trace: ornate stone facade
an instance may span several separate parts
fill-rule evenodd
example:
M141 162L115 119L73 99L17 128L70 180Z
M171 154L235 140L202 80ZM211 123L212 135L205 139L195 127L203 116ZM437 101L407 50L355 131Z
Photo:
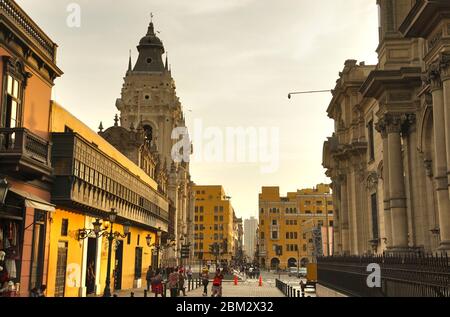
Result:
M429 253L450 252L450 204L449 195L450 173L450 29L450 3L443 1L378 0L381 12L380 27L379 64L375 66L357 65L355 61L347 61L333 94L328 114L336 123L335 134L325 142L323 164L333 182L333 195L337 207L335 211L335 231L336 251L342 254L395 253L424 252Z
M158 181L160 191L167 195L176 214L171 224L168 237L177 239L177 248L167 261L174 264L179 257L182 244L193 243L193 231L194 197L189 169L189 162L175 162L172 156L173 147L179 140L172 137L174 129L186 129L185 121L181 104L176 94L176 87L169 68L167 57L164 64L162 56L165 50L161 40L156 36L153 23L151 21L147 33L141 40L138 47L139 56L134 68L130 59L120 98L116 101L116 106L120 113L120 119L116 118L115 126L99 133L118 149L142 168L153 178Z

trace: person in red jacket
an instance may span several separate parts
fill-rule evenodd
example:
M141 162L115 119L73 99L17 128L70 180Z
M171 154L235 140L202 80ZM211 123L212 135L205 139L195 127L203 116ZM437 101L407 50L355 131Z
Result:
M222 297L222 284L224 277L219 268L216 273L213 281L212 292L212 297Z

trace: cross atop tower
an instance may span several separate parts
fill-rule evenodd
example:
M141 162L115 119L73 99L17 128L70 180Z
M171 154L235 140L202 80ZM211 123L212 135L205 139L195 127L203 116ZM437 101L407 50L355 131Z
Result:
M152 12L150 14L151 20L151 24L153 22L153 18L154 16Z

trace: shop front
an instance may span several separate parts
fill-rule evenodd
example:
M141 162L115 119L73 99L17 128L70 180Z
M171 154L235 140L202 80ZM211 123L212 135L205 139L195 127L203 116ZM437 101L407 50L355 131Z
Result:
M46 265L47 225L49 217L49 212L54 211L54 207L44 200L34 195L11 186L6 180L0 180L2 189L0 191L0 297L12 297L21 296L26 297L30 295L30 290L41 287L45 279L46 271Z

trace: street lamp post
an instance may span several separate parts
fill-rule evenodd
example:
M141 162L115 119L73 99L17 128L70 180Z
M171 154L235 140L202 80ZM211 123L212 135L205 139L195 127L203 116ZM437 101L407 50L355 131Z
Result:
M108 228L104 229L101 228L102 224L101 220L97 218L93 225L94 229L80 229L78 233L78 239L80 240L88 238L94 233L96 239L103 237L107 238L108 242L108 251L107 270L107 274L105 283L105 287L103 297L111 297L111 286L110 288L111 280L110 276L111 274L112 246L115 239L122 238L126 238L130 231L130 227L129 223L125 223L123 226L124 235L118 232L114 232L113 227L116 220L118 214L115 208L112 208L108 216L108 220L110 223L109 233Z

